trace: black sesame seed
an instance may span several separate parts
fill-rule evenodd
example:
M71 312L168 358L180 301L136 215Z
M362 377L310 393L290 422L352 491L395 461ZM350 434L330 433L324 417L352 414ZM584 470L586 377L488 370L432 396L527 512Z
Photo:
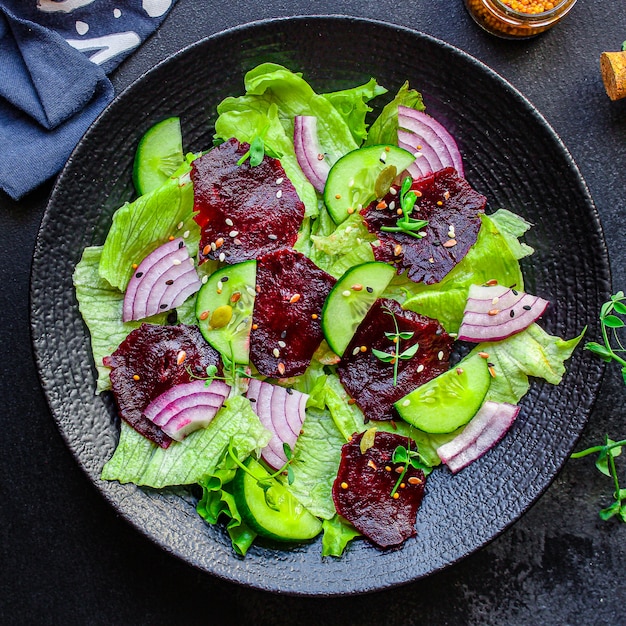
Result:
M137 272L135 275L136 278L141 278L143 276L143 272Z
M373 288L368 286L367 285L366 290L369 293L373 293Z
M512 290L513 295L517 296L518 294L519 296L519 292L517 290L513 289Z
M249 398L249 401L251 402L255 402L258 400L255 398Z
M184 246L184 242L182 240L180 243L179 241L178 249L180 249Z
M165 284L168 285L172 285L174 281L172 280L174 279L171 279L167 280Z
M281 339L284 339L286 337L287 333L287 331L285 330L283 330L280 335Z
M228 276L224 276L220 279L222 283L228 282L229 278Z
M286 388L286 392L290 395L294 394L293 393L293 389L289 388Z
M515 315L515 312L516 311L512 310L510 312L510 316L512 319Z
M525 305L524 304L523 309L529 311L531 310L531 306L529 305Z
M170 311L167 317L167 322L169 325L173 325L177 323L178 319L178 314L176 309L172 309L174 310Z
M160 307L161 310L165 309L169 306L166 304L161 304Z

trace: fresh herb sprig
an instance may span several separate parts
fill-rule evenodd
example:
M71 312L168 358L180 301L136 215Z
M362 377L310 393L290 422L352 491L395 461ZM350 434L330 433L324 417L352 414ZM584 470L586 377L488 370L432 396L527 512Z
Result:
M591 447L581 451L571 454L572 458L580 458L594 454L598 455L595 462L596 468L605 475L612 479L614 488L613 496L615 500L610 506L600 510L599 515L604 521L616 516L623 522L626 522L626 489L621 488L616 467L615 458L620 455L622 451L622 447L626 445L626 440L619 441L615 442L606 435L604 444Z
M377 358L383 362L393 364L393 386L397 386L398 368L399 360L407 360L413 357L416 353L419 347L419 343L414 344L405 350L400 351L400 344L401 340L406 340L410 339L414 336L414 332L408 331L400 332L396 316L392 310L385 306L383 311L392 317L395 329L394 332L385 332L385 336L394 344L394 352L391 353L372 348L372 353Z
M280 158L281 155L277 154L266 145L264 138L269 126L268 124L261 132L260 134L254 137L250 143L248 151L237 161L237 165L240 166L249 159L250 166L255 167L261 164L266 154L271 157L276 158Z
M392 461L395 463L404 463L404 467L397 480L390 494L391 498L396 493L405 476L408 471L409 467L422 470L425 476L431 472L432 468L423 462L423 459L417 450L411 449L409 440L408 446L397 446L392 455Z
M397 221L395 226L382 226L381 230L385 232L401 232L417 238L423 238L426 234L420 231L428 224L428 220L419 220L410 217L415 205L418 197L417 193L411 190L411 186L413 182L412 177L406 177L402 183L399 199L402 214Z
M600 319L603 344L596 342L587 342L584 348L589 350L607 362L615 361L621 365L621 372L626 385L626 359L619 355L626 353L626 349L623 345L617 331L626 325L625 321L620 316L626 315L626 296L622 290L611 296L610 300L603 304L600 311Z
M285 464L280 468L266 477L260 478L253 473L246 465L239 460L237 452L231 440L228 447L228 454L239 468L247 473L255 479L258 485L264 492L265 501L268 507L276 511L280 510L273 501L271 495L271 491L275 479L282 474L286 474L288 484L291 485L294 481L294 474L291 465L294 458L291 448L287 443L283 443L283 449L287 460Z
M625 327L626 323L623 318L626 314L626 296L623 291L619 291L611 296L609 300L602 305L599 316L603 343L595 342L587 342L585 348L607 362L615 362L620 365L622 377L626 385L626 359L621 356L626 350L619 336L619 330ZM612 479L614 500L611 505L599 511L599 515L604 521L615 517L621 521L626 523L626 489L621 488L615 458L621 454L623 446L626 446L626 440L614 441L606 435L604 444L593 446L572 454L572 458L576 459L596 454L595 466L602 473Z

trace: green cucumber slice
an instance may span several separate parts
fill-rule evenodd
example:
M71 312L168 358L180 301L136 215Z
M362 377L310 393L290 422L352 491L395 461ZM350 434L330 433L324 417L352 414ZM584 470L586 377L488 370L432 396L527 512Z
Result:
M402 419L423 431L430 433L449 433L468 423L481 407L490 385L491 377L486 359L476 353L465 358L454 367L419 387L399 400L394 405Z
M338 355L342 356L352 337L374 302L380 296L396 273L395 268L387 263L374 261L361 264L349 269L337 282L327 297L322 312L322 329L327 342L332 350Z
M238 510L244 522L259 535L279 541L294 542L311 540L321 532L322 522L300 504L284 485L274 479L270 479L270 473L257 461L251 458L245 463L248 471L239 468L233 481L233 492ZM267 483L271 486L264 488L258 484L258 479L269 479Z
M184 161L180 117L170 117L152 126L143 136L139 142L135 157L133 169L133 181L138 194L143 195L161 186L178 168Z
M249 260L240 263L224 267L211 274L198 293L196 303L196 315L201 333L212 346L227 358L239 364L247 364L249 360L249 348L253 309L255 300L256 270L256 260Z
M409 166L416 158L409 152L394 145L374 145L352 151L340 158L330 169L324 190L324 201L333 220L338 224L344 221L352 213L357 212L377 198L385 195L392 180ZM387 182L382 190L380 182Z

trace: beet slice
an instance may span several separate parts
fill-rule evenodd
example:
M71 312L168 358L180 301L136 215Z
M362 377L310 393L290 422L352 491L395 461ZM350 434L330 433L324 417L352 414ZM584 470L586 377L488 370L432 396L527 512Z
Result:
M278 379L303 374L323 339L321 324L321 311L327 296L336 281L332 276L319 268L309 259L299 252L283 249L260 257L257 262L256 295L250 343L250 359L261 374Z
M416 516L424 494L425 477L423 471L409 466L403 480L404 487L397 488L398 498L390 496L404 464L392 462L393 453L398 446L408 448L410 439L394 433L375 432L373 445L362 452L360 443L364 433L355 434L349 442L343 445L338 473L332 489L333 500L338 514L347 520L361 533L379 547L386 548L399 545L416 533L415 526Z
M144 323L138 328L132 331L111 356L105 357L103 361L106 366L111 368L110 376L112 389L120 416L137 431L161 447L167 448L173 440L142 413L151 401L173 386L192 381L188 368L197 376L203 376L208 365L220 366L219 353L207 343L196 326L179 325L165 326Z
M474 190L464 178L459 177L453 168L445 168L413 183L411 189L421 194L410 217L429 221L422 231L425 235L421 240L403 232L384 232L380 227L393 227L397 224L399 206L398 187L393 187L382 202L376 201L361 211L369 231L377 235L380 245L372 247L376 260L395 264L399 274L406 270L408 278L415 282L433 284L441 281L466 254L477 238L481 225L480 215L485 212L486 198Z
M240 165L236 164L249 148L248 144L239 143L235 138L229 140L195 160L192 165L191 176L194 187L194 210L199 212L195 218L201 229L201 238L199 248L199 264L209 259L233 263L255 258L274 250L293 246L297 238L297 233L304 216L304 206L278 159L266 156L259 165L251 167L249 159Z
M399 418L392 404L429 380L448 370L453 340L445 331L438 321L411 311L403 310L399 303L390 299L378 299L372 306L351 340L337 369L338 374L345 389L364 413L366 420L390 420ZM419 347L415 355L409 359L398 361L397 384L393 385L394 366L379 359L372 352L372 348L391 354L395 354L395 346L385 333L395 332L393 318L385 309L391 310L395 316L400 332L414 332L413 338L400 340L400 353L417 343Z

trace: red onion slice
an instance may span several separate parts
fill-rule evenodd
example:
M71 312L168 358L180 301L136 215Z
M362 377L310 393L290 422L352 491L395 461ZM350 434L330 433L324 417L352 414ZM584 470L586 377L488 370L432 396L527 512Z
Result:
M475 342L490 341L499 341L522 331L539 318L544 312L549 302L539 297L499 285L491 286L472 285L469 290L468 298L458 336L459 340Z
M325 161L323 153L319 144L317 133L317 118L313 116L295 116L294 121L294 147L297 160L303 172L309 181L318 192L323 192L330 168L329 164Z
M164 432L177 441L182 441L186 435L200 428L205 428L209 424L228 396L231 388L221 381L212 381L208 387L204 380L195 380L188 383L182 383L172 387L152 400L142 414L162 428Z
M430 145L423 143L415 145L415 135L402 129L398 129L398 146L411 152L415 157L415 161L406 169L415 180L433 173L445 167L441 159L435 150ZM417 176L413 175L413 171L417 172Z
M516 405L486 401L478 412L461 433L452 440L437 449L437 454L453 473L456 473L484 454L502 439L518 415L520 407Z
M201 282L182 238L177 238L162 245L147 256L141 263L130 279L124 298L122 317L124 322L146 318L159 312L170 310L179 306L201 287Z
M305 409L308 395L298 391L271 384L257 379L250 379L246 395L251 401L251 406L259 418L260 422L273 434L269 444L262 450L261 456L273 469L280 469L288 460L284 452L283 443L286 443L293 449L305 418Z
M399 139L405 144L410 146L409 150L415 154L422 154L435 166L434 153L442 165L433 171L447 167L454 167L460 177L464 176L462 157L455 140L445 127L431 116L421 111L400 105L398 109Z

